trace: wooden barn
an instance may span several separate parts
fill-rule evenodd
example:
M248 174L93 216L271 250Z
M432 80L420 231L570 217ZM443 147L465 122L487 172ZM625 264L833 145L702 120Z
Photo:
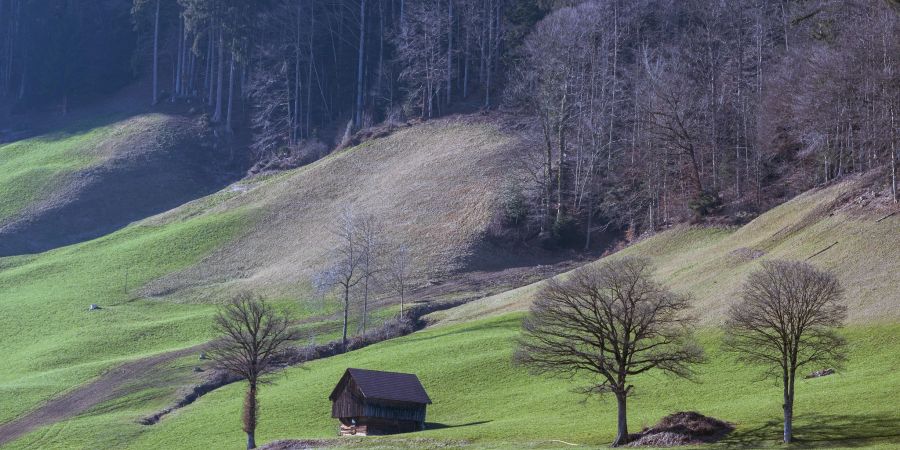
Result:
M332 417L340 419L340 435L378 435L408 432L425 429L426 405L433 403L416 375L411 374L348 368L328 398L332 401Z

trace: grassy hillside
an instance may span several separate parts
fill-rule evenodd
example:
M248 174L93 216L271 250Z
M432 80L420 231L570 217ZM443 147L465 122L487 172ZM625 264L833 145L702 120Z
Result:
M262 415L258 438L264 442L285 438L334 438L337 424L330 416L328 393L347 366L418 373L434 402L428 411L429 431L392 438L364 438L367 442L392 447L429 447L466 444L476 448L563 448L557 440L596 447L610 442L615 433L614 399L584 400L569 390L582 380L572 381L535 377L510 363L521 314L511 314L454 326L441 327L284 372L261 390ZM798 385L796 436L807 445L835 447L867 447L890 448L900 443L900 414L895 407L900 381L898 362L891 356L900 350L898 325L854 326L845 331L852 344L854 356L846 370L832 377L800 381ZM630 423L634 429L651 424L672 411L690 409L734 422L738 428L725 445L756 447L774 445L779 438L780 388L773 382L755 382L760 372L738 367L717 349L718 334L707 330L701 336L711 357L696 383L653 375L636 378L637 393L630 403ZM231 385L208 395L152 427L135 424L144 404L139 394L64 423L48 427L12 444L10 448L54 447L91 448L97 445L120 448L241 448L244 439L240 430L241 385Z
M890 448L900 444L900 417L895 406L900 400L900 363L894 356L900 349L900 329L897 324L898 217L867 213L841 204L857 187L854 181L803 195L738 229L679 228L654 236L622 252L654 258L661 278L681 291L693 293L706 327L699 331L710 358L697 384L649 374L639 379L637 396L631 402L630 426L636 430L675 410L694 409L739 425L726 446L774 446L779 436L780 389L775 382L757 382L759 371L738 366L719 351L716 325L742 279L761 259L773 257L807 259L836 271L847 287L852 323L845 331L853 349L848 367L835 376L802 381L798 389L797 436L813 446ZM368 443L410 447L471 444L479 448L566 447L555 440L596 446L612 440L615 422L612 400L580 402L582 398L570 392L572 381L533 377L510 361L521 315L538 285L532 285L434 315L444 326L284 372L262 390L263 413L258 438L263 441L291 438L329 438L335 435L335 423L329 416L327 394L342 370L347 366L416 372L436 401L429 411L430 430L416 435L360 441ZM137 448L238 448L243 444L239 424L241 386L233 385L214 392L148 427L134 421L172 401L172 388L199 364L195 355L172 361L152 378L159 382L129 387L123 395L71 420L44 427L10 444L10 448L50 447L87 448L102 446ZM240 223L238 230L214 234L227 243L196 264L197 256L182 260L185 268L159 280L180 280L200 267L215 267L209 260L267 228L268 208L251 208L249 198L268 198L276 184L344 163L345 153L315 166L257 182L241 190L231 189L130 229L179 226L186 234L191 224ZM58 389L82 382L92 369L113 365L112 358L99 358L89 350L99 343L84 328L36 347L42 358L32 363L23 352L3 376L4 395L23 395L26 405L5 406L4 417L12 417ZM110 310L151 314L165 326L165 335L157 335L153 323L127 326L128 333L108 323L99 326L110 340L144 339L137 348L130 343L112 345L112 353L145 354L151 350L203 340L196 324L208 319L209 307L186 293L199 291L183 290L165 300L130 300ZM50 278L56 272L38 261L67 254L62 250L38 257L0 260L9 266L0 273L10 277L29 268ZM70 322L84 322L89 313L79 311L87 302L71 300ZM83 336L62 370L60 351L68 350L70 336ZM286 299L282 304L299 315L315 313ZM121 239L116 235L89 245L100 249ZM3 338L24 347L38 335L18 340L11 334ZM247 212L231 221L225 212L243 209ZM30 368L29 377L16 376L17 366ZM32 285L22 280L19 290ZM833 242L839 243L816 255Z
M806 260L820 267L833 270L845 286L850 321L854 323L893 323L900 320L900 228L900 213L886 218L890 211L873 211L858 208L846 203L865 184L859 180L850 180L840 184L808 192L764 214L741 228L696 227L678 226L629 247L616 255L636 255L650 258L656 267L658 276L675 290L693 295L702 320L707 325L718 325L747 274L758 267L758 262L768 259L785 259ZM527 310L533 296L541 286L541 282L475 302L448 312L435 313L434 319L449 323L460 322L490 315Z
M90 166L100 163L104 157L94 150L97 144L113 133L113 126L97 126L82 130L64 131L7 144L0 146L0 189L4 194L0 199L0 223L7 221L38 201L50 195L63 181L67 175Z
M229 158L214 146L201 142L207 131L205 126L193 119L173 114L153 113L126 114L119 112L78 119L70 124L38 136L0 146L0 249L0 256L34 253L98 237L120 228L131 222L159 213L220 189L238 174L228 163Z
M250 288L292 313L320 341L333 338L335 304L310 296L307 277L330 247L329 223L344 205L353 203L360 213L373 213L386 222L411 246L424 273L438 274L464 269L470 260L478 256L504 171L503 163L516 141L489 123L449 119L399 131L392 136L346 150L304 168L242 182L168 212L143 220L100 238L34 255L0 258L0 348L7 362L0 369L0 396L17 400L0 403L0 424L22 416L47 401L74 390L129 361L186 348L212 339L210 320L216 305L237 289ZM123 396L138 395L147 414L171 402L179 386L197 381L198 375L174 363L144 382L154 384L148 392L141 386L125 387ZM48 150L31 140L38 150L66 160L74 152L99 155L81 168L103 161L104 146L96 143L122 138L123 128L150 120L149 127L167 127L170 119L149 117L86 133L94 142L77 148L69 145ZM46 160L19 160L19 165L41 167ZM375 311L376 322L393 310ZM104 309L87 311L93 302Z
M367 142L350 150L340 152L306 167L233 185L225 193L201 200L157 219L188 215L215 202L222 202L214 208L228 209L249 206L262 210L262 215L246 235L224 247L198 265L151 283L145 292L152 296L197 289L208 292L241 288L261 291L272 296L297 294L296 287L324 262L323 258L336 242L332 233L336 221L344 208L352 207L355 214L372 214L384 224L392 237L407 243L420 271L438 277L475 265L516 263L502 252L486 251L484 238L496 210L496 203L518 139L489 123L465 117L438 120L399 130L387 137Z

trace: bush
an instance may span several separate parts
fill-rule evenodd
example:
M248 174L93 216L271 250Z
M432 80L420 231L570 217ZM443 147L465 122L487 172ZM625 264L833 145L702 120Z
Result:
M527 198L524 194L520 184L516 181L509 181L504 186L501 196L501 202L503 217L503 221L505 226L517 227L525 223L527 218L528 212Z
M717 194L705 191L689 202L688 206L698 218L704 217L718 210L722 204L722 200Z
M581 237L578 225L578 221L573 217L568 215L563 215L560 219L554 222L551 231L553 243L557 246L566 247L576 246L579 242Z

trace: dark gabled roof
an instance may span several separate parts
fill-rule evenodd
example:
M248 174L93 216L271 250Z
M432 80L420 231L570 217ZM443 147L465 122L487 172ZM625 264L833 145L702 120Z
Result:
M352 378L364 397L368 400L376 400L431 404L430 398L416 375L412 374L361 369L348 368L343 376L329 397L332 401L336 398L348 377Z

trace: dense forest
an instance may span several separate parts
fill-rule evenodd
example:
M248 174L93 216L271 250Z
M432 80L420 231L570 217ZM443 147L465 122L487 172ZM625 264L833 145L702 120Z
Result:
M71 107L141 79L149 83L147 104L166 102L203 106L210 123L226 134L245 131L255 161L261 169L311 161L354 133L381 124L393 125L460 112L499 110L524 124L534 144L521 149L520 172L505 187L503 223L523 236L545 236L589 247L592 232L611 226L634 233L722 212L738 222L801 190L854 173L871 172L897 199L896 162L900 106L900 5L897 0L673 1L471 0L0 0L0 97L15 113L39 110L65 112Z

